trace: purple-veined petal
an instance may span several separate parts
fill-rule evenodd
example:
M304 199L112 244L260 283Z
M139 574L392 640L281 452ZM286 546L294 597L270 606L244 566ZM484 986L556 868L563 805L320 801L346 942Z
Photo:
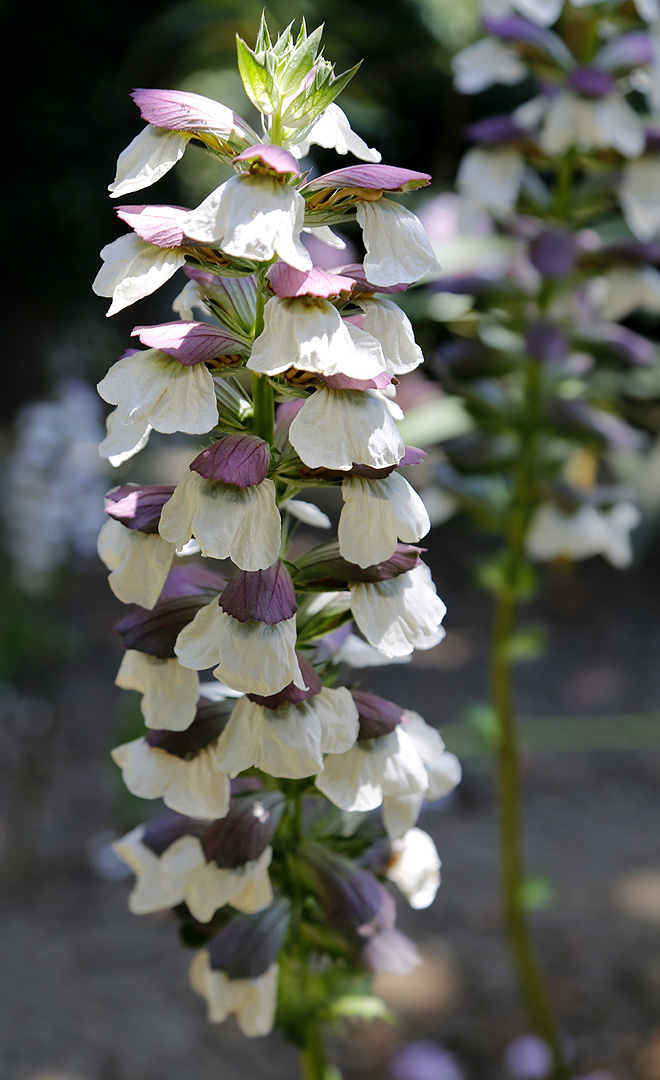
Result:
M270 450L267 442L253 435L236 433L224 436L199 454L190 465L190 469L195 471L207 479L216 479L243 488L260 484L266 478L270 464Z
M323 189L344 187L404 192L427 186L431 181L431 175L409 169L379 164L365 164L350 166L330 172L312 180L302 188L304 193Z
M118 217L127 224L141 239L158 247L173 248L184 246L186 242L181 226L181 221L190 211L182 207L164 204L162 205L152 205L118 206L116 210Z
M129 483L116 488L107 493L106 497L109 501L109 505L105 507L105 513L119 521L128 528L148 533L158 532L158 524L162 507L171 497L174 490L174 485L137 485Z
M220 607L235 619L242 623L252 620L272 625L292 618L297 610L294 587L288 570L279 559L270 567L264 570L252 571L237 571L221 594Z
M369 389L375 389L382 390L389 386L393 380L393 376L384 370L372 378L360 380L341 373L331 376L320 375L319 377L322 382L329 387L335 390L354 390L365 391Z
M394 703L374 694L354 689L351 693L357 707L360 723L358 739L362 741L380 737L392 732L405 718L405 710Z
M192 132L203 131L227 135L234 133L243 135L252 133L248 125L230 109L218 102L205 96L190 92L167 89L155 89L139 88L134 90L131 96L138 107L144 120L156 127Z
M266 696L247 693L249 700L269 709L274 710L278 708L285 702L292 704L299 704L317 695L322 689L321 679L312 665L303 654L296 652L303 680L308 688L304 690L292 682L282 690L275 694Z
M528 136L527 132L509 115L494 115L477 121L469 125L466 129L467 136L472 140L485 146L500 146L525 140Z
M616 81L604 69L594 66L582 66L573 70L566 79L568 87L582 96L592 98L601 98L611 93L616 87Z
M301 172L296 158L288 151L282 147L270 144L259 144L248 148L235 157L233 162L249 162L260 161L268 171L281 176L300 176Z
M173 357L186 366L190 366L213 360L219 357L245 349L245 344L226 331L207 323L180 320L173 322L150 326L137 326L131 331L131 336L137 336L142 344L162 351Z
M351 278L343 277L337 273L332 273L315 266L310 271L302 271L279 261L271 267L268 273L268 279L273 290L278 297L289 298L305 296L314 296L325 299L351 293L354 283Z

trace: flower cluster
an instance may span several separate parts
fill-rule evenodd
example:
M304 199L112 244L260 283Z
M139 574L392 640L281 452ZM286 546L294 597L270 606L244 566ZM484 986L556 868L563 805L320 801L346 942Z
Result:
M355 134L334 99L354 72L337 77L318 51L320 32L283 33L273 44L263 21L254 51L238 38L239 69L248 95L263 117L260 135L224 105L189 92L139 89L132 95L147 126L120 156L111 196L122 198L151 184L174 166L192 140L235 171L197 207L120 205L117 212L130 231L106 247L94 290L112 300L109 315L148 295L182 269L187 280L173 307L179 319L131 332L141 347L128 349L98 384L99 394L113 406L100 452L116 465L142 450L152 431L200 436L199 451L175 485L125 483L108 492L99 548L113 591L131 610L116 626L126 650L115 683L140 694L146 733L112 751L129 791L144 799L162 799L168 811L117 841L116 851L137 875L129 906L138 913L171 909L181 922L184 940L199 947L191 968L192 985L206 1000L212 1022L234 1013L246 1035L262 1035L273 1026L280 982L279 1021L294 1040L304 1042L306 1025L346 991L346 980L379 970L410 971L419 961L414 945L395 929L395 903L384 883L391 880L416 908L431 903L439 883L439 859L431 838L415 826L424 800L446 796L460 780L460 768L433 725L388 701L340 681L347 664L399 661L442 641L444 610L418 544L430 527L425 507L403 473L426 455L404 444L397 424L396 381L423 361L409 321L391 297L438 267L423 226L397 196L428 184L429 175L387 165ZM331 524L316 506L297 497L306 487L342 489L337 540L291 552L295 523ZM365 260L330 272L312 264L305 235L342 247L331 226L356 219L364 236ZM315 143L363 161L316 177L298 163ZM376 823L364 815L382 809Z
M658 12L651 6L526 2L482 6L484 36L453 58L456 88L474 95L495 84L519 85L511 113L484 116L468 126L468 146L457 175L456 232L432 286L431 306L450 330L431 361L446 391L461 398L471 418L471 429L445 443L439 481L458 504L496 531L510 533L513 522L530 560L581 559L600 554L620 568L632 561L631 534L641 517L617 464L623 453L644 454L656 429L652 414L660 386L657 342L648 334L650 317L660 312L660 163L657 122L653 118L660 65Z

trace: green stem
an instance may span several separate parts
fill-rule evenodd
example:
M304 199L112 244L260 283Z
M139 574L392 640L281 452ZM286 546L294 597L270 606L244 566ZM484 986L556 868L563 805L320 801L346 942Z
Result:
M272 446L274 438L274 394L272 386L267 377L254 372L252 376L252 388L253 410L252 430L254 434L262 438ZM264 325L264 314L265 300L262 290L258 287L254 332L255 339L262 333Z
M253 417L252 424L253 433L272 445L274 437L274 396L273 389L267 377L253 372L252 380Z
M333 1080L339 1074L328 1064L320 1028L318 1024L310 1022L307 1028L305 1045L301 1052L301 1063L303 1080Z
M513 675L510 644L514 634L521 577L526 566L525 541L535 503L536 442L541 394L541 371L535 363L528 363L525 375L525 400L520 432L520 448L515 474L506 550L505 570L496 597L492 645L492 701L498 724L497 773L500 813L500 846L502 901L507 932L520 989L533 1029L550 1047L553 1057L553 1079L563 1080L568 1074L555 1017L538 963L529 925L524 900L525 873L522 846L522 806L519 767L519 750L513 684Z

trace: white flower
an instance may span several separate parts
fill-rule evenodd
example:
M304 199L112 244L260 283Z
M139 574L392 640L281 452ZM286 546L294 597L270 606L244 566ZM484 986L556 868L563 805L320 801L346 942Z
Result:
M384 468L398 463L404 455L405 449L401 436L384 397L376 390L359 391L335 390L328 387L319 387L307 400L290 425L289 436L291 444L305 464L313 468L324 466L331 469L349 470L355 462L377 468Z
M314 504L304 501L296 499L287 499L280 504L280 510L287 512L303 523L312 527L326 529L331 527L331 522L329 517Z
M331 103L316 120L304 139L289 147L296 157L302 157L308 155L311 143L333 150L342 155L350 153L362 160L378 163L381 159L381 153L374 148L370 148L353 130L343 110L335 103Z
M182 249L159 247L142 240L134 233L130 233L105 246L100 253L103 263L91 287L97 295L112 298L112 304L105 315L110 316L152 293L170 279L186 262Z
M456 89L462 94L473 94L478 93L494 84L513 85L519 82L527 76L527 67L514 49L492 38L484 38L462 50L451 59Z
M231 777L253 766L277 777L300 778L317 774L323 767L323 755L341 753L349 748L357 738L359 726L357 709L348 690L343 687L334 689L324 688L316 695L298 704L285 702L276 709L268 709L245 697L239 700L219 740L219 751L222 767Z
M459 167L457 182L460 193L467 204L470 212L486 209L496 217L506 217L513 209L517 201L525 165L523 156L519 151L510 147L500 147L492 149L474 147L465 154Z
M639 524L641 517L639 510L632 503L620 502L606 510L585 504L573 513L565 512L552 503L544 503L537 511L532 521L527 539L527 551L531 558L542 561L563 557L577 560L600 554L618 569L630 565L633 556L629 532Z
M423 354L414 337L414 332L409 319L398 305L383 297L376 297L361 301L365 313L363 329L380 343L384 355L386 372L394 376L399 376L415 369L423 360Z
M364 271L368 281L376 287L415 282L431 271L440 269L422 224L414 213L390 199L382 197L375 201L360 200L356 208L357 219L362 230L366 253L364 260Z
M396 471L383 479L368 479L355 475L346 476L342 482L342 497L344 502L339 521L338 536L341 556L350 562L365 567L385 561L395 552L398 539L406 543L415 543L429 532L430 522L421 498L404 477Z
M151 609L157 601L172 563L176 547L156 534L150 534L126 527L118 521L109 518L101 529L98 538L98 555L110 571L108 582L115 596L124 603L135 603L144 608Z
M189 133L158 128L148 124L119 155L115 179L108 189L114 198L139 190L154 183L169 171L182 157L190 137Z
M149 349L124 356L115 363L97 386L98 392L105 401L118 406L117 419L122 423L134 427L140 421L164 433L179 431L191 434L205 434L217 424L218 416L213 379L205 364L185 365L160 350Z
M239 568L249 571L264 569L273 564L279 555L281 518L276 505L275 483L267 479L258 484L243 488L217 480L206 479L192 469L177 486L171 498L163 507L159 527L160 535L180 548L194 535L200 544L202 555L218 559L230 558Z
M272 625L251 619L242 623L221 609L217 599L200 609L193 620L178 635L175 651L185 668L204 670L216 665L213 674L233 689L265 696L277 693L292 682L301 689L306 689L295 651L297 637L295 616Z
M233 177L210 194L199 206L183 219L181 225L186 235L197 241L216 245L228 255L262 262L271 260L277 255L285 262L300 270L311 270L312 260L300 237L304 222L305 201L297 190L271 176L242 174Z
M445 749L444 744L437 731L425 722L422 717L412 711L406 711L406 733L415 745L420 756L424 762L427 775L428 785L424 792L407 795L393 795L383 799L383 822L389 836L396 839L402 837L416 823L424 801L434 801L445 797L452 792L461 781L462 773L460 762L456 756Z
M223 1022L230 1013L236 1013L239 1026L245 1036L254 1037L268 1034L273 1026L275 1014L279 966L275 962L261 975L255 978L230 979L224 972L213 970L210 965L208 952L203 950L195 956L190 969L190 980L193 989L207 1000L208 1018L213 1023Z
M637 158L644 149L645 138L643 125L639 116L627 102L615 92L596 99L582 97L567 89L561 89L546 105L545 121L540 136L540 145L545 152L551 155L562 155L573 146L582 151L603 148L617 149L624 157Z
M124 423L123 415L119 409L115 409L108 416L106 420L107 435L105 439L99 444L99 452L101 456L107 458L113 467L117 467L143 449L146 444L153 429L149 423L143 420L138 420L132 423Z
M619 191L622 210L628 225L637 238L643 241L652 241L660 231L660 201L657 194L660 189L660 155L645 155L639 159L628 163L624 171Z
M146 725L151 728L178 731L184 730L194 721L199 695L199 681L197 673L184 668L176 659L161 659L133 650L126 650L114 683L120 688L136 690L143 694L141 708Z
M389 658L369 643L355 634L350 632L334 655L335 663L345 663L354 668L363 668L383 666L393 664L408 663L412 658L412 654L404 656Z
M416 567L394 578L372 583L350 583L351 607L355 621L367 640L385 655L392 657L406 655L417 649L429 649L441 641L445 634L441 624L447 608L437 595L428 567L422 563Z
M323 769L316 778L316 785L331 802L344 811L371 811L382 805L385 798L423 794L429 785L424 762L413 739L408 735L405 723L400 723L390 733L374 738L357 740L348 751L340 754L328 754ZM438 733L434 731L438 744L437 754L442 751L443 744Z
M386 871L386 877L396 885L407 899L411 907L418 910L428 907L433 902L440 884L441 861L432 838L420 828L412 827L399 839L392 841L392 856Z
M594 294L593 300L599 311L599 315L608 321L619 322L639 309L655 314L660 314L660 273L654 266L644 265L640 267L614 267L601 277L591 279Z
M142 842L145 832L145 825L140 825L112 844L112 848L119 857L134 873L136 877L135 885L128 899L129 910L138 915L147 914L172 906L180 900L169 902L161 876L160 857Z
M268 870L272 857L272 847L266 847L259 857L235 868L221 868L212 859L207 862L200 840L196 837L186 836L172 844L161 858L161 873L167 888L181 888L182 896L194 917L202 922L208 922L217 910L227 904L242 912L251 913L267 908L273 899Z
M137 797L147 799L161 798L169 808L187 816L214 819L224 817L229 807L230 791L229 779L218 765L217 738L190 757L180 757L156 746L150 746L146 739L139 738L114 748L111 755L116 764L121 768L124 782L129 791Z
M136 884L129 898L129 909L136 914L145 914L168 909L185 902L194 917L201 922L208 922L218 909L228 904L242 912L251 913L268 907L272 900L272 891L267 871L272 858L272 848L267 847L258 858L235 868L221 868L212 860L207 862L199 837L191 835L181 836L173 841L159 857L143 842L144 826L139 826L112 845L114 851L136 874Z
M292 299L275 296L269 300L264 309L264 325L262 333L256 338L247 367L262 374L273 375L284 372L290 367L327 376L343 374L355 379L370 380L385 369L385 360L379 343L373 336L344 321L334 305L326 299L305 297Z

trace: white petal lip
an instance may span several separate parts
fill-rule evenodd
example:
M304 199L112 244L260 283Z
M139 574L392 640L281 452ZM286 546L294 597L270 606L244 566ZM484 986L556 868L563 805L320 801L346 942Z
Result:
M182 157L190 138L190 134L155 128L151 125L147 125L120 155L118 159L115 180L109 187L112 197L115 198L146 187L156 182L172 168Z
M548 154L556 155L563 153L574 146L581 150L612 147L628 158L636 158L642 154L645 142L644 129L639 116L625 100L614 93L597 100L584 99L565 88L547 103L545 123L539 139L542 147Z
M508 147L491 149L476 146L464 156L458 171L457 182L461 196L476 207L485 209L497 216L507 216L515 206L518 196L524 170L524 160L519 151Z
M118 406L117 420L128 425L134 425L141 421L164 433L183 432L191 434L204 434L217 423L218 416L213 379L205 364L185 366L159 350L149 349L125 356L115 363L96 387L102 399Z
M368 380L385 370L385 360L379 344L373 337L360 331L354 335L356 328L344 322L336 308L326 299L318 299L311 305L307 299L288 299L275 296L265 306L263 331L255 341L247 367L262 374L276 375L291 367L328 376L344 374L357 379Z
M234 869L222 869L212 861L207 863L199 837L184 836L174 842L160 858L160 872L165 891L184 899L194 917L201 922L208 922L218 909L228 904L239 910L250 913L268 907L273 899L267 872L272 858L272 849L267 847L259 858Z
M340 517L338 535L341 555L350 562L365 567L386 561L396 549L398 540L414 544L427 534L430 528L430 522L422 500L403 476L395 472L388 477L378 480L371 480L357 476L346 477L342 482L342 496L344 503Z
M336 689L323 688L316 696L298 705L286 703L275 710L269 710L243 697L236 705L219 741L219 754L222 767L232 777L253 765L272 775L284 778L301 778L314 775L323 769L323 753L341 753L354 744L359 728L358 711L348 690L341 687Z
M393 842L393 857L385 875L395 884L406 897L412 908L419 910L428 907L434 901L440 882L440 874L441 864L436 847L431 837L421 829L412 828L400 839Z
M279 970L276 962L263 974L254 979L230 979L222 972L211 969L207 950L203 950L193 959L190 970L190 981L193 989L207 1000L208 1021L215 1023L224 1021L230 1013L236 1013L239 1026L244 1034L249 1037L263 1036L271 1031L274 1024Z
M199 543L203 556L221 559L230 558L241 570L254 571L271 566L279 556L281 533L281 519L276 503L276 491L273 481L266 479L261 484L242 489L218 481L206 480L194 471L190 471L176 487L171 499L163 507L159 527L160 535L181 547L193 535Z
M276 254L285 262L301 270L311 270L312 259L300 239L304 222L305 204L303 197L294 188L271 177L242 174L233 177L210 194L204 202L183 219L182 226L187 236L201 242L215 244L228 254L238 258L260 261L270 261Z
M305 403L292 422L289 431L289 441L306 465L314 468L323 466L340 470L349 470L355 462L378 468L398 464L406 451L400 433L383 397L374 391L338 391L321 386Z
M148 534L127 528L118 521L109 519L100 530L98 541L98 554L110 571L108 580L113 593L124 603L135 603L144 608L151 609L156 604L171 566L175 550L174 546L156 534Z
M655 238L660 230L660 201L657 194L660 189L660 159L656 156L648 156L627 164L619 192L622 208L629 228L641 241L649 241Z
M288 499L280 504L280 509L290 514L303 523L313 527L326 529L331 527L331 521L329 517L314 504L309 502L296 499Z
M316 777L316 786L336 805L346 811L370 811L381 805L384 796L406 796L426 791L428 784L426 769L414 743L402 727L397 727L392 733L377 739L356 742L350 750L341 754L326 756L323 771Z
M132 689L142 693L141 708L146 725L151 728L178 731L185 730L195 718L199 693L199 680L196 672L191 671L184 667L175 659L160 659L132 650L126 650L114 683L122 689Z
M506 85L515 85L527 76L527 67L513 48L491 38L484 38L462 50L453 57L452 64L456 89L461 93L468 94L478 93L495 83Z
M387 656L407 655L415 649L429 649L442 640L444 633L441 624L447 608L437 595L427 566L420 564L415 569L390 580L374 583L358 583L350 585L352 610L356 623L368 641Z
M362 160L377 163L381 161L381 153L374 148L369 148L365 142L353 131L343 110L335 103L331 103L323 112L310 130L301 147L302 152L306 154L309 149L309 144L314 144L330 149L335 149L337 153L344 155L350 153Z
M440 268L423 226L414 213L390 199L382 197L374 202L360 201L356 207L357 218L362 230L367 254L364 260L364 270L368 281L374 285L388 286L400 283L411 283Z
M386 369L391 375L398 376L412 371L423 362L423 354L415 340L412 326L408 318L398 305L384 298L379 297L363 301L365 314L363 330L378 340L382 347Z
M97 295L112 298L112 303L106 314L108 317L154 292L169 280L185 262L185 256L180 249L161 248L144 241L132 232L105 246L100 253L103 263L91 287Z
M151 425L143 420L139 420L131 424L123 423L120 411L116 408L108 416L106 420L107 435L105 439L99 445L100 456L107 458L112 466L116 467L132 457L145 447L153 429Z
M225 613L215 600L202 608L178 636L174 650L183 665L198 670L204 670L215 665L214 675L234 690L266 696L277 693L292 682L302 689L306 689L295 651L297 637L295 616L272 626L252 620L242 623Z
M129 910L135 914L147 914L164 909L178 902L181 898L173 900L164 889L160 873L160 861L157 855L143 844L144 826L140 825L111 845L118 857L136 874L136 880L128 902Z
M191 760L181 759L157 747L151 747L142 737L133 741L114 748L111 753L112 758L121 769L125 785L132 794L145 799L161 798L169 808L185 815L213 820L225 816L229 807L230 789L228 776L217 765L217 741L199 751Z

